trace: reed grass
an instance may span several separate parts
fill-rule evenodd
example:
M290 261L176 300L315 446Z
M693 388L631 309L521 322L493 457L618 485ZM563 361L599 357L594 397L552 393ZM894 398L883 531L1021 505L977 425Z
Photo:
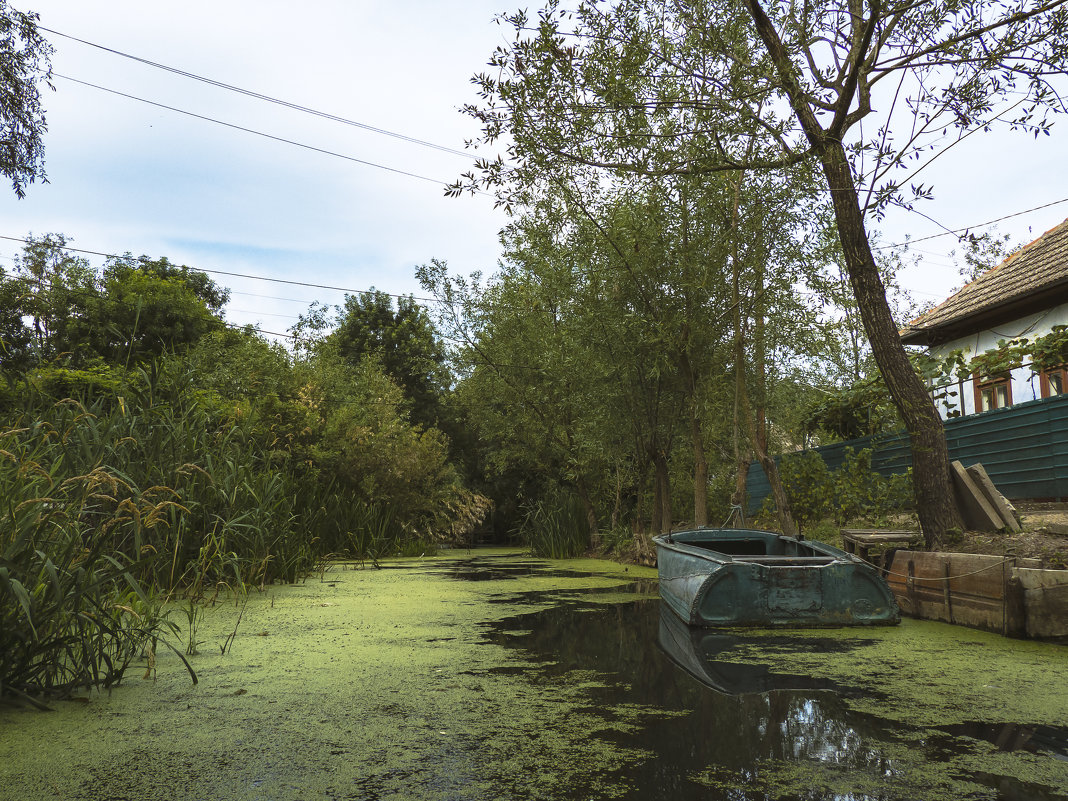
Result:
M579 500L562 492L524 505L522 519L517 532L520 539L531 551L532 555L555 559L568 558L580 555L588 549L590 544L589 525Z
M414 538L389 503L354 498L350 488L320 478L313 465L278 462L270 435L248 418L223 414L175 360L131 370L117 392L56 400L30 388L18 395L20 407L9 411L0 436L0 630L0 693L31 699L68 694L80 687L111 687L119 682L132 661L161 643L182 656L197 653L198 605L222 588L239 592L277 582L294 582L311 571L323 553L345 553L375 563ZM178 597L190 604L183 644L178 626L163 613L165 602Z

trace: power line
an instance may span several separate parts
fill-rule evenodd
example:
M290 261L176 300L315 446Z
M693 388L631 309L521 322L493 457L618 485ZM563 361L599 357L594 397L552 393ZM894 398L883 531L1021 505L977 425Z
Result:
M907 247L913 244L945 236L954 235L974 229L984 227L1012 218L1068 202L1068 198L1062 199L1004 216L982 223L952 230L948 230L942 233L927 236L894 244L877 247L875 250L884 250L894 248Z
M93 300L105 300L114 305L130 311L140 311L140 302L136 303L106 296L84 288L72 288L55 282L54 278L22 278L2 276L0 280L0 285L5 283L20 284L35 284L40 288L46 281L51 290L62 289L68 297L76 297ZM250 324L241 324L228 322L214 313L208 312L207 316L197 317L179 314L178 319L185 321L198 321L216 329L231 330L240 333L251 331L261 334L297 341L298 337L296 333L283 333L266 330ZM501 368L521 369L545 372L546 368L538 365L528 365L473 359L468 357L463 360L473 366L484 366L496 369ZM467 345L471 344L466 340L434 332L441 339ZM271 315L273 316L294 317L293 315ZM349 348L349 355L354 355L353 349Z
M472 154L452 148L315 109L243 88L127 53L60 32L43 26L37 26L42 30L67 39L165 71L219 88L312 115L436 150L466 158L470 158Z
M349 294L357 295L380 291L373 289L358 289L290 280L273 278L251 274L226 271L196 267L190 269L209 274L244 278L254 280L342 292ZM113 259L125 259L130 258L128 254L118 254L73 247L68 245L63 245L60 249L72 252L98 256ZM444 301L436 298L429 298L383 292L379 294L399 299L409 299L447 305L460 305L455 302ZM0 235L0 240L5 240L27 244L32 244L30 240L20 237Z
M53 73L53 76L85 86L126 98L233 129L241 131L279 142L394 173L445 186L448 182L436 179L325 149L220 120L105 87L58 73Z

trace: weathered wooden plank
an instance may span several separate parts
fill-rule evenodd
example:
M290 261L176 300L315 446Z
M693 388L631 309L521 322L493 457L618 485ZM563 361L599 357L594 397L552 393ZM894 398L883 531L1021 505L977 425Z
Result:
M919 544L922 540L922 534L916 531L906 530L871 529L840 529L845 551L853 553L866 561L870 561L869 552L870 547L885 546L913 546ZM886 568L885 561L881 567Z
M1022 530L1016 516L1015 509L997 489L981 463L977 463L967 467L967 472L1006 525L1012 532L1017 533Z
M887 579L903 613L919 618L937 620L1010 634L1023 633L1026 625L1022 594L1019 583L1013 580L1013 566L1039 567L1040 561L983 555L897 551Z
M960 461L953 461L951 465L956 495L967 526L971 529L981 531L999 531L1007 525L986 498L985 494L978 488L966 469Z
M1048 570L1020 568L1014 572L1022 587L1026 614L1026 631L1029 636L1043 638L1057 638L1068 637L1068 570Z

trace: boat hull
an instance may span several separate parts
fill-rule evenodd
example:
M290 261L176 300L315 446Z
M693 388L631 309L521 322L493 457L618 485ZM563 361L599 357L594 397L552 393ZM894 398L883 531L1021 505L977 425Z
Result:
M871 565L832 546L762 531L727 529L703 529L656 536L660 596L682 620L693 626L788 626L797 627L891 624L900 622L899 610L886 583Z

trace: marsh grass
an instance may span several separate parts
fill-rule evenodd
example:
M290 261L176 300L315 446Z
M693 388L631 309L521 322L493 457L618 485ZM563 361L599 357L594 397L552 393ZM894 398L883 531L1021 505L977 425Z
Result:
M574 557L584 553L590 545L589 526L580 502L577 498L562 493L526 504L523 508L523 518L516 533L521 541L530 549L533 555L554 559Z
M175 629L160 612L162 604L137 578L155 555L139 536L160 506L143 497L131 499L127 480L98 466L86 472L64 475L64 458L72 445L72 429L92 419L78 404L58 404L58 419L9 430L0 436L0 496L6 500L0 514L3 530L0 541L0 693L18 696L40 706L39 695L67 695L81 687L110 687L119 682L132 661L145 651L153 652L157 641Z
M293 458L280 438L277 420L198 388L191 370L178 359L164 359L123 373L103 389L87 389L81 397L56 400L30 382L6 396L0 454L0 695L61 696L81 687L110 687L119 682L133 659L152 658L158 645L192 657L202 644L198 632L205 604L213 603L222 591L239 598L251 589L264 590L275 582L294 583L313 571L328 553L377 564L387 554L429 552L429 535L418 535L412 514L400 513L390 497L360 497L352 487L330 478L329 462ZM233 636L220 646L224 652L233 645Z

